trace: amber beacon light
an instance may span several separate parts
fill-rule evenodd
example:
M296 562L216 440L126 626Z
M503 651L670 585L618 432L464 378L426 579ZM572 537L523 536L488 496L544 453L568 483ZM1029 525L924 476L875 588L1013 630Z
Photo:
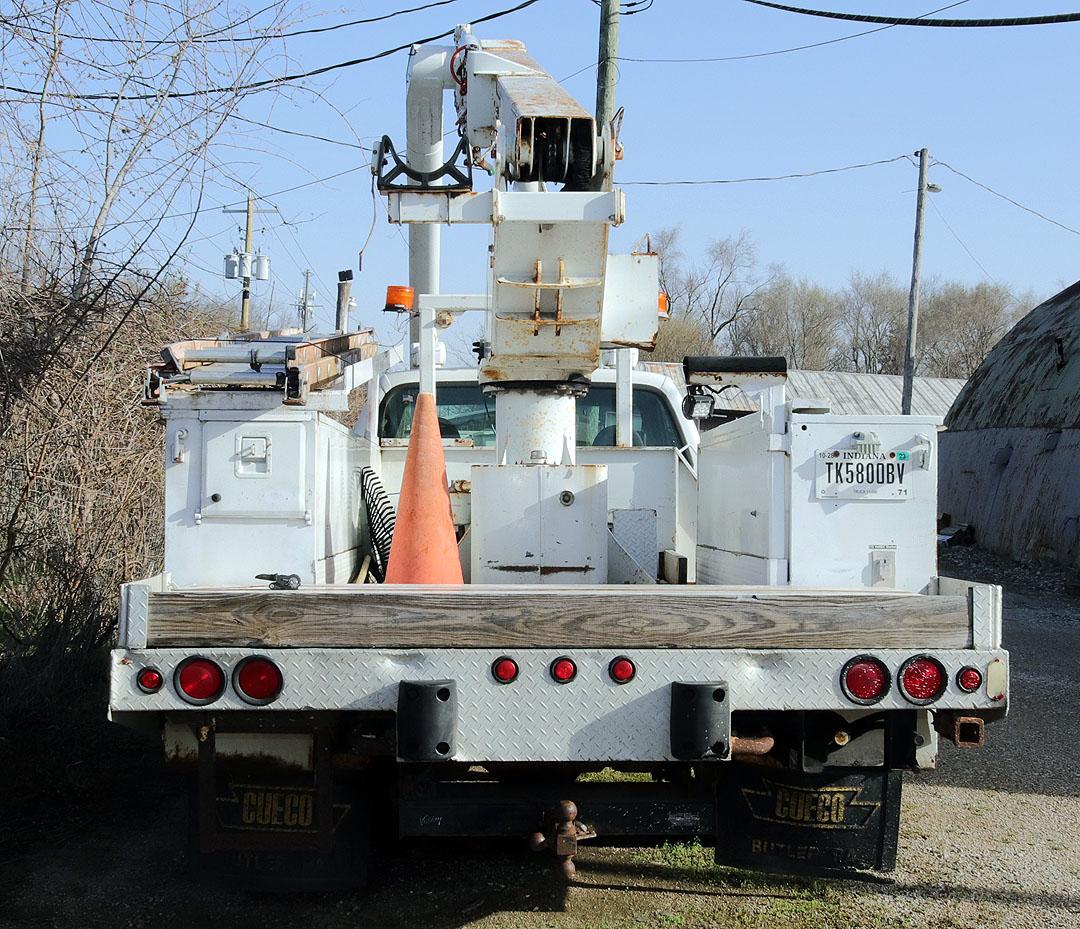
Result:
M386 296L385 311L392 312L411 312L414 307L415 292L413 288L408 286L391 285L387 287Z

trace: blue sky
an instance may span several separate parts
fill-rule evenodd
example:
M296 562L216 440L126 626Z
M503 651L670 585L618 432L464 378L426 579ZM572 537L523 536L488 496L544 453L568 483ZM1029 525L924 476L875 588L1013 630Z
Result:
M961 30L900 27L814 49L744 61L684 64L619 61L618 103L626 108L617 181L747 177L810 171L910 154L923 146L962 172L1075 228L1080 228L1080 202L1076 63L1080 24L1023 28ZM680 225L689 255L713 239L746 230L756 241L761 264L781 263L793 274L840 287L852 271L888 271L903 282L910 272L916 168L905 161L818 178L712 187L628 187L628 222L613 236L612 251L627 251L646 231ZM927 215L925 273L972 283L990 278L1043 298L1080 276L1080 237L1033 217L938 166L930 175L942 188ZM255 312L293 302L306 266L316 272L321 324L331 320L336 271L353 266L371 220L369 173L359 171L271 199L282 212L258 217L256 244L273 257L273 283L256 285ZM649 11L623 19L619 54L628 58L716 57L762 52L837 38L870 27L776 12L733 0L657 0ZM286 128L367 144L385 132L403 145L405 52L312 80L286 97L254 94L239 110L244 116ZM591 110L594 102L598 9L590 0L543 0L527 10L477 28L480 37L521 39L555 78L570 76L565 86ZM360 151L243 124L224 153L232 174L264 195L362 165L368 156ZM398 45L513 4L510 0L460 0L448 6L336 32L288 40L290 70L313 68ZM379 219L354 290L359 321L390 333L381 308L386 284L406 282L406 244L380 205ZM212 210L199 217L188 254L190 274L210 293L233 296L239 288L215 272L237 238L230 218ZM443 291L482 291L487 230L444 230ZM1069 12L1076 0L970 0L944 15L968 18ZM323 25L399 9L407 0L309 6L302 25ZM935 8L935 0L817 0L822 9L915 16ZM209 200L224 204L244 195L228 182L208 189Z

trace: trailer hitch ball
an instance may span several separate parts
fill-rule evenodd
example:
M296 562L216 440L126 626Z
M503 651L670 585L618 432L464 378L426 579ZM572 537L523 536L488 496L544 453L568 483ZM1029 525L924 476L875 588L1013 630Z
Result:
M578 842L596 837L596 830L577 822L578 809L574 801L564 800L550 813L551 827L547 833L539 832L533 833L529 839L530 848L534 851L551 851L558 859L560 868L566 880L572 880L576 874L576 866L572 860L578 849Z

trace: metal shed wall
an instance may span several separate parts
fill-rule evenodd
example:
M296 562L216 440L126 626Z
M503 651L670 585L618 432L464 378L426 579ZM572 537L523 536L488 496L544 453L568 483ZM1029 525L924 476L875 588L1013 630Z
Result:
M939 506L956 521L973 525L977 543L1020 560L1045 557L1080 567L1080 281L1035 308L1016 325L988 355L964 388L946 419L948 431L941 435Z

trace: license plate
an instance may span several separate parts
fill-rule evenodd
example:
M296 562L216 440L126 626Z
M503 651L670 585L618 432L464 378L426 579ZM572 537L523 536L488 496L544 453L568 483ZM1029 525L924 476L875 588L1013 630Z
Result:
M894 451L865 454L852 450L829 449L817 452L816 497L820 499L907 499L912 497L909 483L911 468L910 453L906 451Z

